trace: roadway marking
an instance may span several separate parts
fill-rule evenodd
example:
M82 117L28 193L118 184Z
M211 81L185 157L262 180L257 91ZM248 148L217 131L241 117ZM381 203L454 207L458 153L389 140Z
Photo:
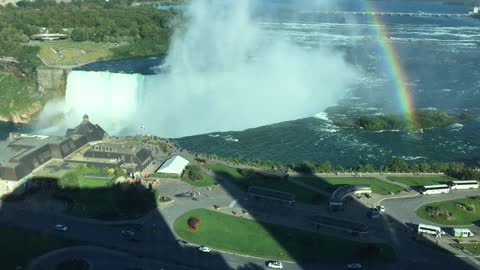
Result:
M233 200L229 205L230 208L234 207L236 205L237 201L238 200Z

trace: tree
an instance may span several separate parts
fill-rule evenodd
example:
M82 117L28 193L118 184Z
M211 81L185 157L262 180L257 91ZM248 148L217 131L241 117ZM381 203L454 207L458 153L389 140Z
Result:
M201 220L195 217L192 217L187 220L188 229L195 232L199 230L199 225L201 224Z
M200 166L198 165L190 165L189 167L188 165L186 172L187 170L186 176L191 180L202 180L203 178L202 170Z
M316 166L310 161L303 161L303 162L296 164L294 164L292 169L298 172L303 173L312 173L316 171Z
M423 162L425 163L421 163L420 166L420 168L419 168L421 172L425 172L423 173L429 172L431 171L431 167L429 163Z
M420 167L417 163L413 162L415 163L410 164L410 171L414 172L418 172L420 171Z
M331 161L327 161L320 163L318 167L316 168L316 172L318 172L322 173L331 172L332 170L332 166L330 162Z
M404 160L399 157L395 156L396 157L393 157L389 164L389 170L393 172L407 172L408 170L408 165Z

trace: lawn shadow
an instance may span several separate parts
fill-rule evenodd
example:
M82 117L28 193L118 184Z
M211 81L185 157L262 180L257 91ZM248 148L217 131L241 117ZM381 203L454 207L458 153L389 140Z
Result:
M199 251L197 247L188 243L182 244L172 231L165 219L157 208L158 193L136 182L116 184L106 187L97 187L85 189L74 187L61 187L58 180L53 178L34 178L21 193L17 191L3 197L0 212L0 233L8 232L12 242L17 244L0 243L3 259L2 266L6 269L25 268L34 258L54 250L76 246L96 246L130 254L117 261L106 262L116 269L158 269L159 263L151 260L155 259L165 263L165 269L188 269L184 267L194 267L198 269L234 269L226 262L221 254L215 252L206 254ZM54 269L63 261L65 256L86 260L95 267L104 266L109 255L100 251L87 255L77 250L69 253L67 249L66 255L51 255L42 260L35 261L34 269ZM65 206L61 211L55 210L46 203L40 207L31 208L31 198L40 195L50 196L52 204L59 203ZM252 264L241 269L255 269ZM57 228L56 225L64 225L67 229ZM2 239L7 239L7 235L1 235Z
M2 202L0 219L0 223L35 231L40 234L57 238L67 237L70 241L62 246L81 245L92 245L125 252L131 255L123 261L112 261L111 265L118 269L126 269L140 263L140 269L158 269L158 264L149 259L161 260L170 269L185 269L181 267L192 267L196 269L264 269L265 261L272 258L258 259L247 257L236 257L232 260L231 256L216 252L203 253L198 250L198 246L183 242L174 233L168 220L156 207L159 194L138 183L116 184L106 187L94 187L85 190L69 186L59 186L58 181L54 179L34 179L24 195L14 195ZM451 256L440 256L437 251L411 242L412 232L404 229L404 225L386 216L374 221L366 219L364 215L369 209L358 200L352 199L345 202L345 212L329 212L327 203L315 203L297 202L293 205L263 198L255 199L248 195L237 180L233 180L225 174L220 174L217 179L220 186L238 202L238 208L245 209L297 263L300 269L343 269L346 263L359 262L371 264L372 269L401 269L396 266L414 269L423 269L430 266L446 266L458 269L469 269L461 260ZM321 239L329 241L312 241L312 235L308 232L287 230L271 223L282 224L314 231L313 218L320 215L326 216L341 220L348 220L367 225L373 231L383 230L382 234L363 238L344 229L321 228L321 233L329 236ZM283 189L287 187L293 192L298 192L285 177L279 177L265 171L260 172L248 171L251 181L242 185L260 184L264 181L268 182L268 187L273 188L272 183L276 183ZM28 203L30 195L47 193L58 201L65 203L65 211L55 213L46 203L44 209L30 209ZM30 259L49 251L47 243L42 249L31 249L25 250L6 249L6 257L17 258L16 251L25 256L13 264L25 265ZM394 247L397 254L393 262L388 246L375 244L382 241ZM48 260L38 264L38 268L55 265L62 261L52 262ZM68 232L59 231L55 228L56 223L68 226ZM359 241L347 249L339 250L346 246L343 241ZM426 263L411 260L420 257L429 258ZM73 253L69 256L83 258L83 254ZM101 254L95 255L99 261L107 256ZM29 240L23 240L23 245L29 245ZM129 230L134 231L134 236L130 236ZM51 249L62 247L55 244ZM423 268L415 268L418 264Z

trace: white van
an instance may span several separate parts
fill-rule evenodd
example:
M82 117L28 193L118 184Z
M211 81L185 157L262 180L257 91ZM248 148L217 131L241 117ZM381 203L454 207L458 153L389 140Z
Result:
M469 229L465 228L453 228L453 234L455 237L462 238L470 237L474 235Z

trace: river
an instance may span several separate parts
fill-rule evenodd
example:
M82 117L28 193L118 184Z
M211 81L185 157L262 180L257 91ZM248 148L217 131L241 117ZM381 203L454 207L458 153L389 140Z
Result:
M394 156L400 156L406 160L425 161L459 161L476 165L480 159L480 120L476 120L447 127L431 129L414 135L405 131L369 131L335 127L330 119L342 118L347 115L401 113L402 109L397 98L397 90L392 85L392 73L385 66L385 55L379 51L379 40L376 35L379 25L367 15L328 15L315 13L315 11L333 10L338 11L367 11L364 1L336 1L334 6L315 3L311 1L282 1L255 1L254 14L256 21L268 35L287 39L307 49L325 46L333 47L344 54L349 63L357 67L362 71L353 84L338 102L330 108L329 113L321 113L315 116L232 132L210 132L206 134L175 138L182 147L195 151L234 157L288 161L310 160L316 162L330 160L334 165L353 166L365 163L382 164ZM479 31L480 20L466 17L381 16L382 28L387 33L384 42L392 42L408 79L408 83L416 108L423 109L476 112L480 111L480 35ZM140 74L148 77L161 72L164 56L92 64L76 69L82 71L107 71L115 73ZM370 1L379 12L467 13L471 8L437 2L397 1ZM5 136L12 127L2 126L0 130ZM291 108L297 105L291 102Z

